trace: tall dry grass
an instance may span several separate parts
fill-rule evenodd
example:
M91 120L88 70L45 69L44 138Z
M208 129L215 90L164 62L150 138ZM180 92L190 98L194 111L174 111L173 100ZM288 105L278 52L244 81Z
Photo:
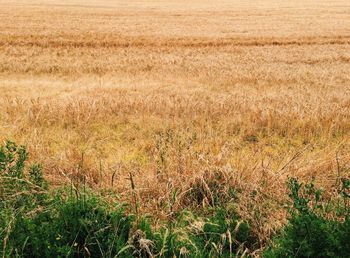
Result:
M130 1L126 4L118 1L92 2L26 2L0 1L0 140L11 139L28 146L32 159L44 164L46 178L58 185L71 180L75 182L86 180L92 187L115 190L124 199L131 198L130 174L135 185L134 191L142 209L163 218L185 207L206 207L216 205L212 195L224 196L230 185L241 195L238 207L242 215L254 224L262 241L284 221L285 180L288 176L315 177L324 188L330 186L339 171L348 171L350 160L350 5L345 1L289 1L285 3L270 1L254 5L236 1L221 1L213 6L209 1L185 2ZM175 188L178 194L170 210L168 205Z

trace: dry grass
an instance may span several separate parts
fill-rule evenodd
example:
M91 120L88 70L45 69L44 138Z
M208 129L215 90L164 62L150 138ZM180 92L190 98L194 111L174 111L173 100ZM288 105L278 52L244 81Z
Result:
M116 189L125 199L130 195L130 170L135 181L137 196L143 209L161 216L170 216L174 209L179 209L198 201L198 205L214 205L212 195L215 190L225 193L225 186L232 185L243 193L240 204L241 213L255 223L262 240L283 221L284 215L280 206L285 197L285 181L287 176L311 177L316 176L324 187L330 185L337 173L336 155L342 168L350 165L350 5L347 0L329 1L264 1L258 4L247 4L242 0L228 1L183 1L84 1L6 1L0 0L0 140L10 139L29 146L32 160L44 163L47 178L53 183L62 184L68 178L80 181L85 175L92 187ZM174 189L178 189L178 198L169 211L168 206Z

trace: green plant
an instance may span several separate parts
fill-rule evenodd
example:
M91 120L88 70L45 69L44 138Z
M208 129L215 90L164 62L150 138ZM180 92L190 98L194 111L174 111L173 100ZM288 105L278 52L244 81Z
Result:
M154 240L160 257L233 257L238 253L242 253L246 252L246 248L256 242L248 224L240 219L238 215L233 210L222 208L216 208L212 210L212 215L208 216L204 218L196 215L189 211L181 213L173 224L168 224L154 234Z
M0 147L0 236L0 253L4 257L77 257L94 256L113 257L119 253L127 244L133 216L126 215L123 206L119 206L112 208L104 201L93 194L85 192L79 193L76 197L66 191L61 190L56 193L49 193L47 182L43 179L42 167L36 164L26 168L25 164L28 154L24 146L18 146L12 142L6 142L4 146ZM124 251L118 255L123 256L128 253Z
M102 200L94 196L87 196L83 199L78 199L70 197L66 200L57 196L49 208L33 217L19 216L16 220L15 224L11 233L9 243L12 248L11 252L22 257L37 257L41 256L48 257L85 257L89 256L96 257L114 257L123 248L127 245L128 238L131 227L132 217L125 215L123 207L116 207L112 211L108 205Z
M18 146L12 142L8 141L2 146L0 146L0 237L3 241L0 241L0 252L5 256L11 255L10 246L12 230L16 227L18 219L22 216L33 216L47 204L47 185L42 175L42 170L41 166L35 164L26 169L25 163L29 154L24 146Z
M293 201L293 205L290 209L290 218L281 235L275 239L273 246L266 251L264 257L349 257L350 249L350 225L349 190L350 183L348 179L343 177L341 186L338 190L339 195L329 199L324 198L322 191L316 188L313 181L304 185L294 178L289 180L288 186L290 191L290 197Z

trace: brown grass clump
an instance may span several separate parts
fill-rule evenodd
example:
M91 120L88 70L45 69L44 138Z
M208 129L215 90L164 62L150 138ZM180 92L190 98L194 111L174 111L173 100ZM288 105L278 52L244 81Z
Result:
M98 189L112 189L124 199L138 201L141 210L153 213L161 219L187 207L199 209L229 202L236 203L241 215L255 225L256 234L263 241L284 222L285 181L288 176L297 176L305 179L315 176L320 185L327 188L334 180L340 165L346 172L350 163L350 5L346 0L330 1L266 1L253 5L240 0L211 2L207 0L189 1L90 1L22 1L0 1L0 140L10 139L28 145L31 159L44 164L47 179L58 186L69 180L78 183L83 181Z

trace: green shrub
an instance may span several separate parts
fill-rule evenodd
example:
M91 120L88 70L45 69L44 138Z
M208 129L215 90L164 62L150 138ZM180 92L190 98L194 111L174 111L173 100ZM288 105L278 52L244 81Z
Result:
M0 148L0 255L7 257L79 257L92 256L115 257L127 244L133 217L126 215L122 206L111 209L109 205L101 199L91 194L83 193L75 197L65 191L54 194L48 192L46 182L43 177L41 165L33 165L26 170L25 162L28 155L26 149L11 142L8 142ZM120 256L127 254L126 250Z
M339 198L333 198L327 201L323 198L322 190L316 188L313 182L304 185L300 183L294 178L289 181L290 196L293 201L293 206L290 210L290 215L289 222L284 229L282 235L275 239L273 246L265 252L264 257L349 257L350 251L350 228L349 183L349 179L341 179L342 184L339 190Z
M114 257L123 248L127 245L128 238L131 227L132 217L125 215L123 207L117 207L113 211L100 199L95 197L87 196L83 199L78 199L70 197L67 201L58 196L47 210L39 213L35 217L21 216L17 218L12 231L9 237L9 244L12 248L11 252L21 257L83 257L87 256L98 257Z
M2 209L11 208L15 210L19 209L22 210L29 210L42 204L45 198L47 187L46 183L42 176L42 171L41 166L35 164L29 168L29 176L26 178L25 171L25 164L28 154L24 146L18 146L14 143L8 141L4 146L0 146L0 208Z

